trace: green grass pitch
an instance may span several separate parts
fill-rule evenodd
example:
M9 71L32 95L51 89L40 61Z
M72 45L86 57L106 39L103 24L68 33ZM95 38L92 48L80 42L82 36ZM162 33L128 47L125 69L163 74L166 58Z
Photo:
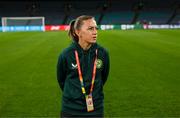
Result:
M108 80L104 87L105 99L105 117L180 117L180 30L130 30L124 31L116 30L112 31L99 31L98 43L104 47L106 47L110 54L111 68ZM63 49L68 46L71 42L67 36L67 32L63 31L58 32L18 32L0 33L0 117L58 117L61 109L61 95L62 93L59 88L56 78L56 65L58 56Z

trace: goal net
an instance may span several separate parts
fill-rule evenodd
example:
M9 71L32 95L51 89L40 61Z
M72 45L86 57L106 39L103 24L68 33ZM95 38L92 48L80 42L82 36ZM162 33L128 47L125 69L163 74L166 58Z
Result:
M12 31L45 31L45 18L43 17L2 17L1 22L2 20L2 30L3 32Z

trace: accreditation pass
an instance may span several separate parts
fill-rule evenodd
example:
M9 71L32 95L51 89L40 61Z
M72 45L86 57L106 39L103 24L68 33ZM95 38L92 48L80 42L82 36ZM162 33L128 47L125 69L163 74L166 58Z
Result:
M87 111L90 112L94 110L93 102L92 95L86 95L86 99Z

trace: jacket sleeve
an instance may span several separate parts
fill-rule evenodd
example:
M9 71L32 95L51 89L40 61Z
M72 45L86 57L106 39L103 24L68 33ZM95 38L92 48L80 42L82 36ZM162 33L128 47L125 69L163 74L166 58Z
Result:
M59 57L57 65L57 79L60 87L63 92L64 85L65 83L66 73L66 62L63 54L62 53Z
M102 71L102 75L103 85L104 85L108 77L110 68L110 62L109 55L107 51L105 51L104 56L104 64L103 62L104 66L104 67Z

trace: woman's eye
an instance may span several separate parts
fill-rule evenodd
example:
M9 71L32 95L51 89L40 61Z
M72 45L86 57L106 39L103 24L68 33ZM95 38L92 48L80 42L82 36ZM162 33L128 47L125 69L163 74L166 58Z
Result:
M87 29L92 30L94 29L91 27Z
M98 30L98 27L91 27L87 29L90 30L94 30L94 29Z

